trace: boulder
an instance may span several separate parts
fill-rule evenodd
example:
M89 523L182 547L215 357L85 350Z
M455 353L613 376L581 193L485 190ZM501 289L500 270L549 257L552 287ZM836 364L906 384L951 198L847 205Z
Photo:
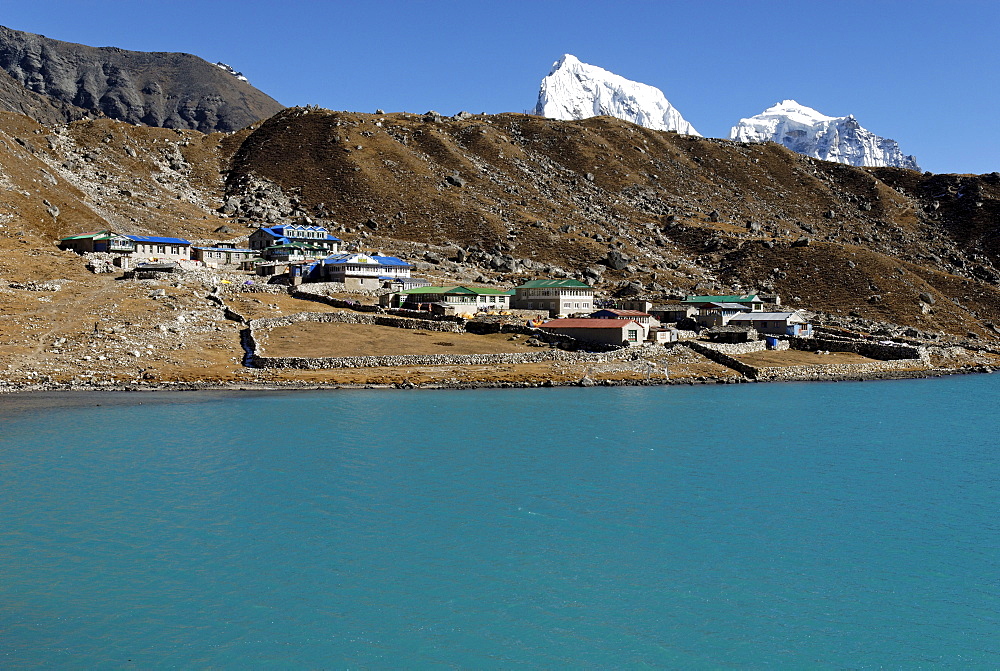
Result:
M604 263L605 265L613 270L624 270L627 266L630 260L630 258L618 249L611 249L608 253Z

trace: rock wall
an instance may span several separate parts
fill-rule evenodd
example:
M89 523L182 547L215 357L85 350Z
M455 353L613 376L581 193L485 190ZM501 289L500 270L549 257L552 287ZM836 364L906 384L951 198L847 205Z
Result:
M690 341L681 344L717 363L732 369L748 377L752 378L756 376L756 368L742 362L725 353L708 346L709 344Z
M628 348L617 351L603 353L571 352L555 349L546 349L536 352L489 354L469 354L461 355L439 354L306 358L302 357L269 357L256 354L252 357L253 366L260 368L284 368L309 369L432 366L459 365L464 366L474 366L531 363L554 361L563 361L597 363L633 360L640 358L639 352L631 351L639 348Z
M921 359L901 359L899 360L852 364L826 364L782 367L764 367L756 369L755 378L759 381L789 381L861 379L869 379L878 377L883 373L894 371L925 371L928 367L927 362Z
M450 322L441 322L426 320L419 320L380 315L357 314L345 312L319 313L304 312L291 315L251 320L250 328L254 330L269 329L308 321L375 325L409 329L416 329L441 332L461 333L465 330L460 325Z
M757 343L728 344L688 342L682 344L718 363L759 381L791 381L849 379L868 379L890 371L927 370L931 365L925 349L905 346L896 346L860 341L849 342L808 338L790 338L784 349L792 348L807 351L827 350L832 351L851 352L880 360L869 363L845 364L813 364L798 366L774 367L755 367L734 358L733 354L744 354L764 349L764 347L749 348Z
M744 354L761 351L766 349L766 342L762 340L754 341L740 343L703 343L703 346L728 355Z
M804 351L814 351L818 350L855 353L865 357L882 361L918 359L929 363L928 353L925 347L895 344L887 344L866 340L846 340L823 338L808 338L794 337L789 339L792 348Z

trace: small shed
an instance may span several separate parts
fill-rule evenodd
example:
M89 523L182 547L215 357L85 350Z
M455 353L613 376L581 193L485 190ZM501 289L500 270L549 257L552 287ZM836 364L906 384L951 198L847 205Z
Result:
M723 326L715 326L704 331L704 335L707 336L710 342L731 344L758 341L759 337L757 330L751 326L729 325Z

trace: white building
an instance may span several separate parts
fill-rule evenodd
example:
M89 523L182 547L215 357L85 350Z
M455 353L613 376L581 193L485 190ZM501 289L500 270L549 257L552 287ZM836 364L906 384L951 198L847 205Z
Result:
M531 280L515 288L515 293L511 307L516 309L539 310L548 310L551 316L563 316L575 314L588 314L593 311L594 289L585 283L574 280Z
M386 281L396 281L410 277L411 265L397 257L381 255L371 255L360 253L340 253L328 256L320 261L322 268L320 274L322 281L342 282L348 290L372 290L381 288Z
M131 255L132 259L138 262L146 261L167 262L172 262L191 259L191 243L185 239L176 238L149 236L140 236L128 235L127 237L135 243L135 250Z

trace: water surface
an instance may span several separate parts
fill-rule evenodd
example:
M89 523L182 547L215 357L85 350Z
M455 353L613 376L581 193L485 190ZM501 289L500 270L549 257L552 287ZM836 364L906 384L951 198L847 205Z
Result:
M0 398L0 661L5 667L462 668L856 668L997 667L1000 663L1000 475L994 406L1000 375L863 383L738 385L696 387L370 392L83 394Z

